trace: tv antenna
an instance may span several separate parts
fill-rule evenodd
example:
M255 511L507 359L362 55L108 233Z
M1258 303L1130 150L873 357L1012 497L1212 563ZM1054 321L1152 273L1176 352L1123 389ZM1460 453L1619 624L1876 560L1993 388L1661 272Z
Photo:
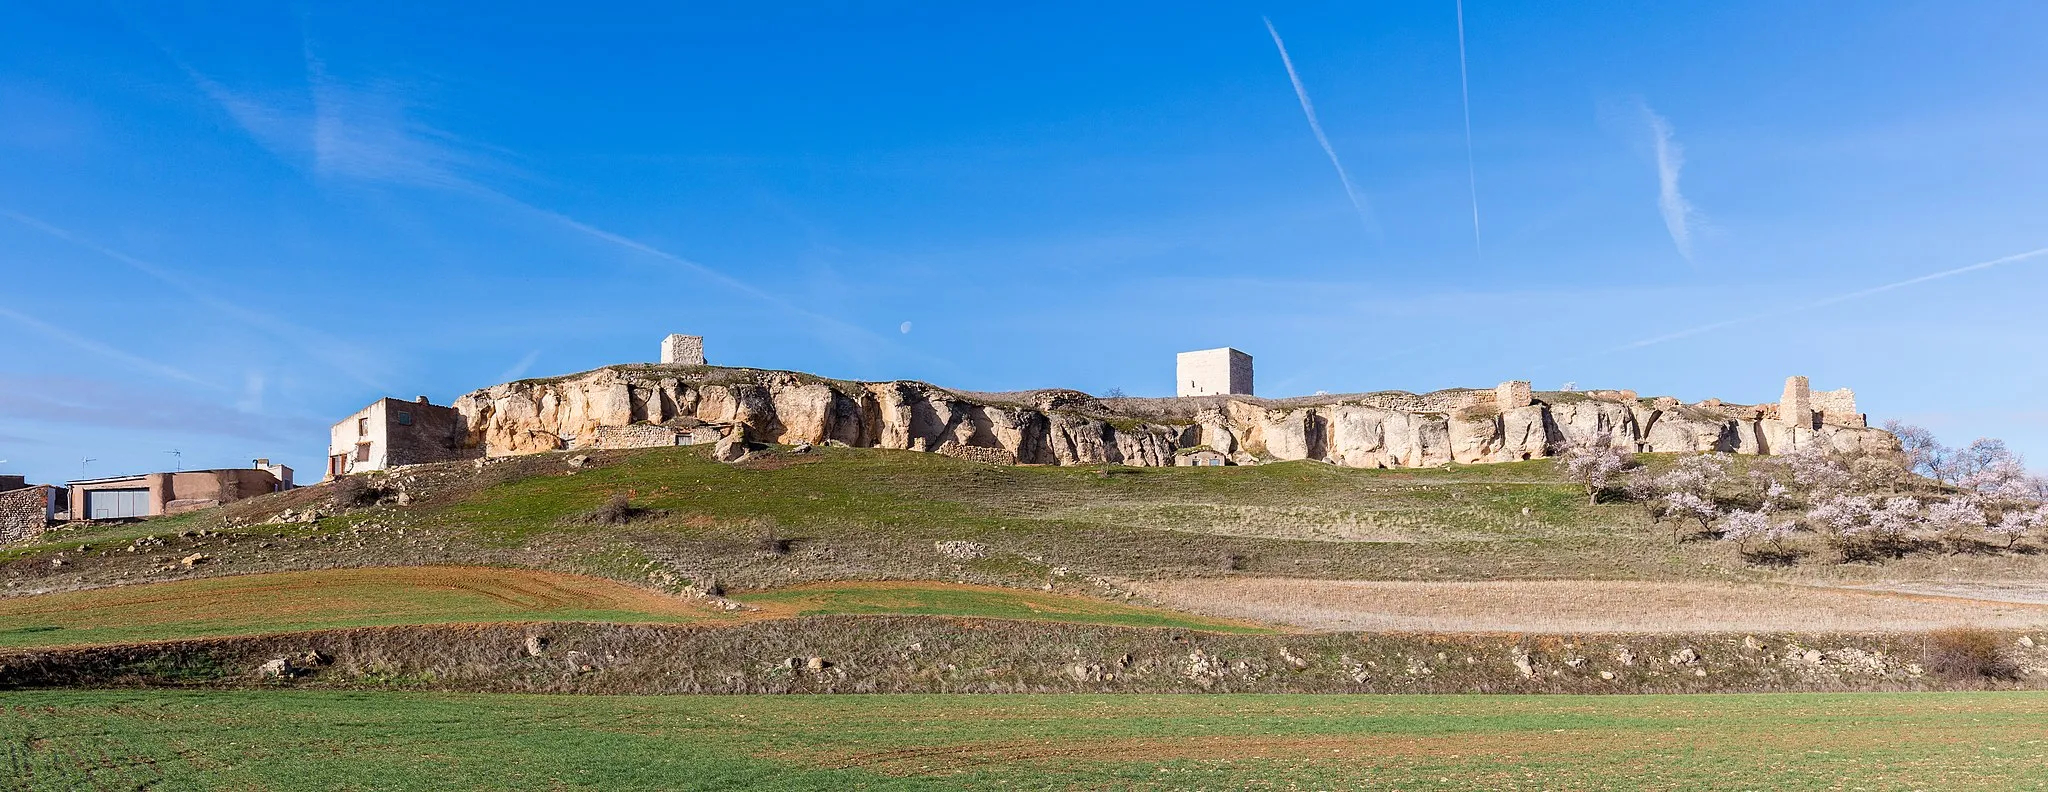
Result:
M177 470L182 472L182 452L178 450L173 449L164 452L174 456L176 460Z

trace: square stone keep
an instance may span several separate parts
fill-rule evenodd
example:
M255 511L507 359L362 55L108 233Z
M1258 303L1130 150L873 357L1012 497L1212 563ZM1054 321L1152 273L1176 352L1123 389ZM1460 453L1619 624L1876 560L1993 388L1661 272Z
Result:
M1246 353L1227 347L1223 348L1178 353L1177 358L1177 396L1234 395L1253 395L1253 358Z
M660 362L664 364L693 365L704 365L703 338L699 336L672 334L664 338L661 347L661 355Z

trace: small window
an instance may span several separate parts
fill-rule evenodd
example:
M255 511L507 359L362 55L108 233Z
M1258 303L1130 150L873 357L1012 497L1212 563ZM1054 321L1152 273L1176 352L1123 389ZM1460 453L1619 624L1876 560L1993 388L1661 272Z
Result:
M367 437L369 428L369 417L363 417L358 419L358 429L359 437Z
M372 444L368 443L361 443L356 446L355 453L355 461L360 462L369 462Z
M410 426L413 422L410 412L400 411L396 413L396 424L403 426Z

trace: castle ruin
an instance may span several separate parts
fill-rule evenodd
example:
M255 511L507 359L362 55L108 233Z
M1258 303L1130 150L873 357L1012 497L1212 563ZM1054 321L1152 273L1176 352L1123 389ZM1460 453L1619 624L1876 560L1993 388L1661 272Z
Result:
M1781 399L1776 407L1776 420L1795 427L1818 428L1822 425L1857 427L1868 427L1867 416L1858 412L1853 390L1849 388L1818 392L1811 391L1809 377L1793 376L1787 378Z

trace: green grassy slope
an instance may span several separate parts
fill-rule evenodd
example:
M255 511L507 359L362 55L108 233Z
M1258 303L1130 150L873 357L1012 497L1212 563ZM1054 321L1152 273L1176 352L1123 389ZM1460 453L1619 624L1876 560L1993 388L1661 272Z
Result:
M1242 574L1378 580L2048 578L2048 553L1904 559L1880 565L1805 564L1780 569L1745 562L1730 544L1704 541L1674 545L1668 528L1652 527L1639 506L1587 503L1549 460L1417 470L1356 470L1303 461L1242 468L994 467L916 452L827 448L739 465L718 464L699 447L595 453L590 465L572 469L563 453L418 469L375 480L406 490L408 503L350 511L312 523L266 524L273 513L321 504L326 488L299 490L169 519L54 534L39 545L0 551L0 592L17 593L211 574L316 567L437 563L515 565L595 575L641 584L758 589L830 580L947 580L1103 594L1106 579ZM644 515L625 525L589 525L573 520L617 494L626 494ZM979 557L959 561L935 550L937 542L973 542L986 548ZM191 552L209 557L189 570L177 562Z
M62 692L0 695L0 789L57 790L88 788L337 790L342 789L975 789L1020 788L1222 789L1292 788L1685 790L1706 789L2039 789L2048 753L2042 694L1979 694L1539 697L1181 696L564 697L305 693Z

